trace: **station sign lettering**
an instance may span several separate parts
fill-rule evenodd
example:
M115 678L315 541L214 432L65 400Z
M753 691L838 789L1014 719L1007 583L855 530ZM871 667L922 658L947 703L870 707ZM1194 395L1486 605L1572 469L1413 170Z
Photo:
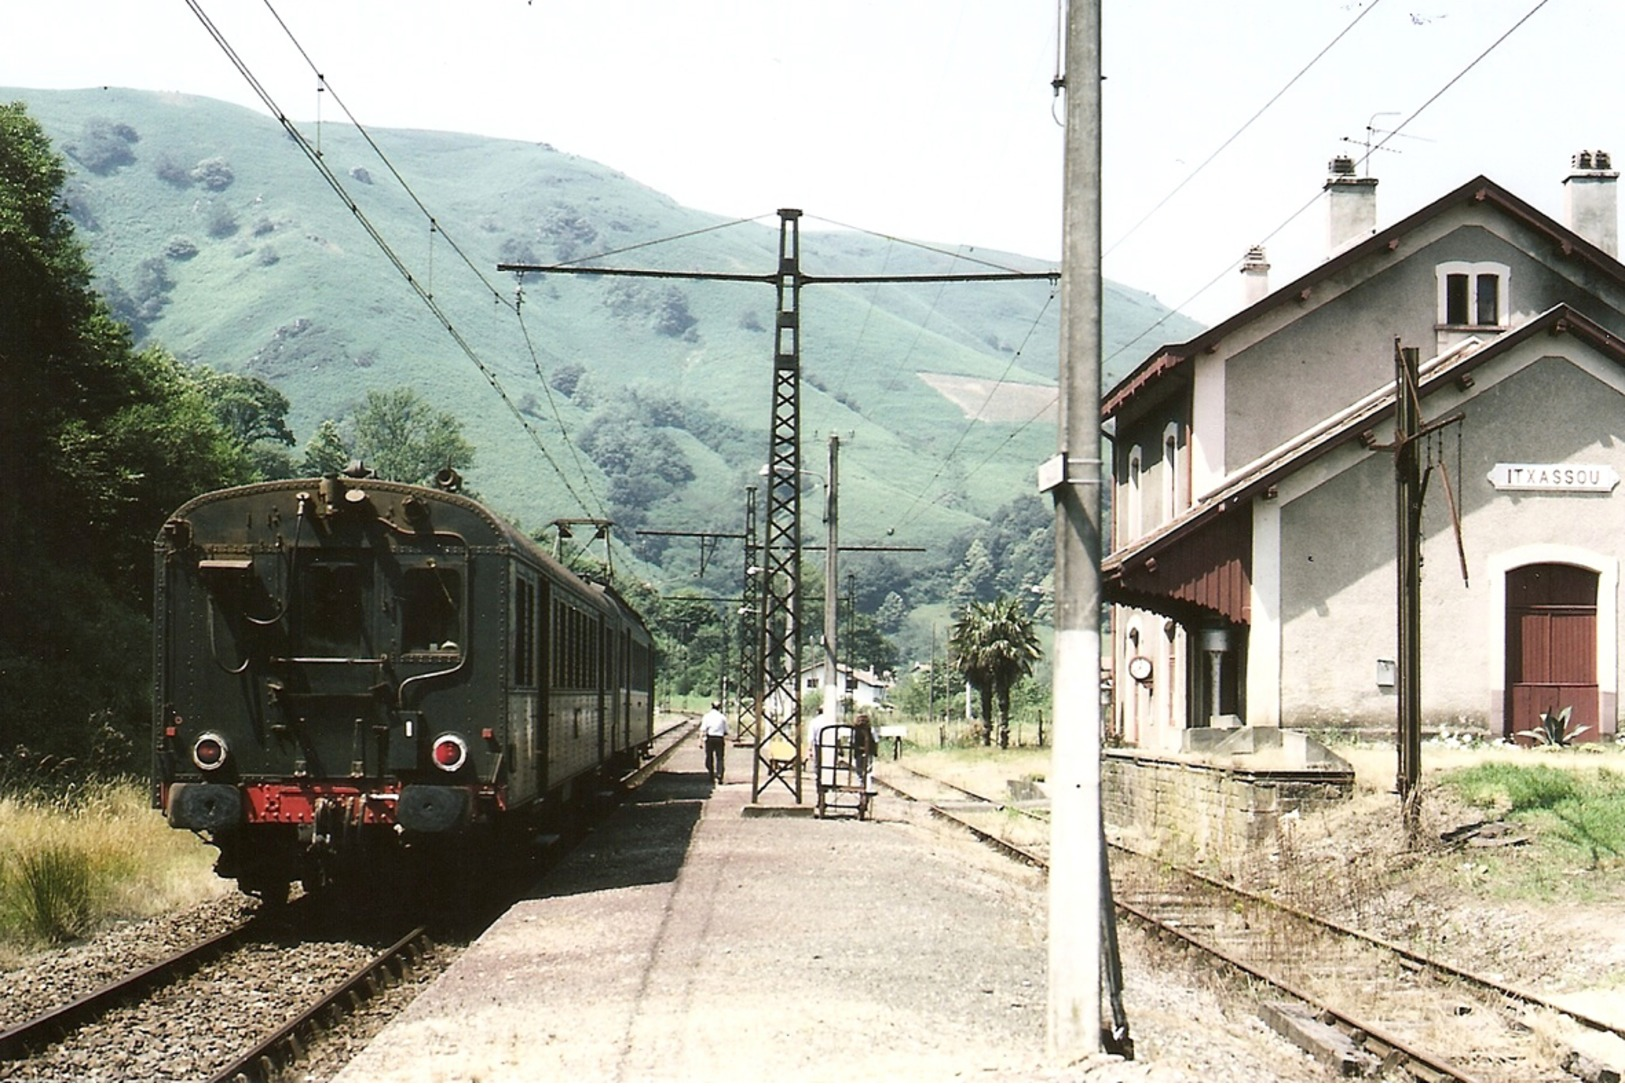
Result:
M1612 466L1589 464L1535 464L1497 463L1488 475L1488 479L1496 491L1541 491L1548 492L1611 493L1621 480L1617 471Z

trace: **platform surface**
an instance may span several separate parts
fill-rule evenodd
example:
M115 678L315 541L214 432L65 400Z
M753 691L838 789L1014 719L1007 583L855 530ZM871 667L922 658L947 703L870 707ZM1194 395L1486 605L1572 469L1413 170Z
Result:
M905 818L902 799L878 796L871 818L750 818L749 751L730 747L728 782L717 787L707 779L698 743L687 743L643 789L613 814L362 1051L339 1078L344 1081L709 1082L997 1081L1043 1078L1045 1006L1043 883L990 852Z

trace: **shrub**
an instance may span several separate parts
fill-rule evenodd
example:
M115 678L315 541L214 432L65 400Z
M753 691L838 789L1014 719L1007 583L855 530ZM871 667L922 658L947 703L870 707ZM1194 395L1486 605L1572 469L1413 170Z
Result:
M190 172L191 179L212 191L222 191L230 186L234 181L234 172L226 159L216 156L199 161Z
M167 153L160 153L154 165L155 175L161 180L177 188L183 189L188 188L193 184L190 168L175 159Z
M91 172L100 175L109 173L121 166L132 163L136 160L130 145L139 142L139 136L131 126L102 119L94 119L86 123L79 140L66 146L67 153Z
M220 201L207 201L201 208L207 232L213 238L222 239L230 236L238 231L238 222L235 214L228 205Z

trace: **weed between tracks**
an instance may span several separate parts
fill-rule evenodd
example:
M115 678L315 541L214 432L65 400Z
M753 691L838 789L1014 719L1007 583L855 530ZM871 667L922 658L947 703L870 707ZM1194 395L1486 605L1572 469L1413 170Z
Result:
M16 961L23 952L84 937L112 920L152 916L218 895L225 887L210 871L214 852L189 835L173 830L149 807L143 787L131 780L14 788L0 797L0 967Z

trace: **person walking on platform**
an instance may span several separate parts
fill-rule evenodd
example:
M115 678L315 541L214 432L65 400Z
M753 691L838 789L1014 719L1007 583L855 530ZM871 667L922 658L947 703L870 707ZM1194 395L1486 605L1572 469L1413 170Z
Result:
M727 720L720 703L714 702L702 719L701 728L705 750L706 768L709 776L718 784L724 783L724 766L727 730Z

